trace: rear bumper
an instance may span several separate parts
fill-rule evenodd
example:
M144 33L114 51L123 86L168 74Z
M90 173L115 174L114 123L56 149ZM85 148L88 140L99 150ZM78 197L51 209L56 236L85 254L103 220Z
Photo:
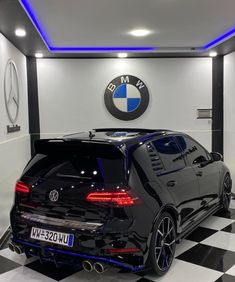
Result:
M80 258L86 258L87 255L92 260L102 260L120 267L125 267L132 271L136 271L136 267L144 267L148 254L147 242L148 240L148 234L141 234L142 227L136 224L130 224L130 220L124 220L115 222L113 227L110 223L104 228L99 228L96 230L88 230L73 228L67 224L58 221L58 225L50 222L40 222L46 218L39 217L40 221L32 221L28 218L22 217L22 213L17 212L12 208L11 215L11 222L13 241L18 244L25 245L26 255L30 248L38 249L30 255L40 256L43 258L50 256L50 253L55 253L58 260L64 255ZM44 242L30 238L31 231L32 227L35 227L48 230L66 233L74 235L73 247L69 247L50 242ZM108 250L117 249L139 249L139 251L128 253L113 253Z
M66 261L77 258L78 263L86 259L101 261L114 265L121 268L125 268L131 271L139 271L143 269L148 257L149 235L149 216L144 219L141 212L141 220L129 220L130 217L120 220L118 218L108 222L103 226L96 228L92 225L92 230L88 230L86 226L81 226L70 226L71 222L58 221L53 218L53 222L49 217L39 216L35 212L30 213L34 216L29 218L27 213L18 210L17 206L14 204L11 214L11 222L13 242L23 246L25 251L26 255L35 256L45 260L51 260L55 262ZM30 238L32 227L35 227L48 230L66 233L74 235L73 247L69 247L50 242L44 242ZM110 252L111 249L133 249L139 249L139 251L131 253L118 253ZM74 224L81 223L74 218Z
M96 256L85 253L76 252L72 251L65 250L50 246L44 246L37 243L33 243L28 241L12 238L11 241L16 244L20 245L28 257L33 256L38 258L43 261L51 261L57 264L69 264L76 265L80 264L84 260L90 260L94 262L99 261L115 266L119 268L124 268L130 270L128 271L137 272L145 269L145 265L137 265L139 259L135 258L135 254L131 255L130 254L116 257L114 256Z

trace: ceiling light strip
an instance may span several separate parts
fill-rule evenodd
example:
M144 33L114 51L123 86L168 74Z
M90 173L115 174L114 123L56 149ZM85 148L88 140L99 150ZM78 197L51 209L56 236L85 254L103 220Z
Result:
M60 52L77 51L93 51L91 52L100 51L138 51L153 51L157 49L158 48L152 47L50 47L50 50L53 52Z
M39 23L35 15L35 14L27 0L20 0L20 3L22 7L23 7L26 12L28 16L31 20L39 34L43 40L48 49L50 50L50 46L48 40Z
M60 47L53 46L50 44L48 39L41 27L35 13L27 0L20 0L20 2L22 6L31 20L40 35L43 40L49 51L54 52L105 52L126 51L133 52L144 51L154 51L158 48L154 47L133 47L117 46L92 47L81 47L77 46L71 47L73 46L63 47L58 46Z
M220 43L221 43L226 40L235 35L235 28L232 29L218 37L218 38L215 39L203 46L204 49L209 49Z
M76 47L68 46L64 47L60 46L57 47L50 44L48 39L45 33L42 29L36 16L28 1L29 0L20 0L20 2L22 6L31 20L40 35L44 42L50 52L106 52L125 51L129 52L148 51L155 51L160 49L156 47L124 47L120 46L114 47L109 46L99 47L84 47L74 46ZM201 49L201 50L205 49L207 50L213 47L235 35L235 28L234 28L223 34L217 38L206 44L200 48L196 48L199 50Z

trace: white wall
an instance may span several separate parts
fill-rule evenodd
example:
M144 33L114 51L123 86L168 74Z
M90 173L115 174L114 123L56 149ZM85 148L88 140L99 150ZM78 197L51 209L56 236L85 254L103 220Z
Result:
M229 54L224 57L224 158L226 163L229 167L232 173L233 180L235 177L235 52ZM235 185L233 185L233 190L235 193Z
M211 148L211 121L205 120L196 120L196 108L212 108L212 60L209 58L181 58L179 59L74 59L38 59L37 63L39 94L40 122L42 136L60 135L99 127L129 127L164 128L174 129L188 132L200 141L210 150ZM116 77L124 74L128 74L136 76L143 80L146 84L150 93L150 102L149 107L143 115L136 120L127 122L116 119L108 113L105 107L103 98L105 89L109 82Z
M6 229L9 224L9 211L12 204L14 193L14 185L16 180L20 175L24 166L29 159L30 155L30 146L28 130L28 112L27 89L26 57L21 53L0 33L0 212L0 235ZM6 111L3 88L4 82L4 73L7 62L10 58L13 59L16 64L18 71L19 79L20 105L19 116L17 122L21 127L21 131L15 133L7 134L6 126L10 124Z

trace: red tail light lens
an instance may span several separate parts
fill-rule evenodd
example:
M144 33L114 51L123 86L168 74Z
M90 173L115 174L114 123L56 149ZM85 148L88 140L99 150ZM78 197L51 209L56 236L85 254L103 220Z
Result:
M30 192L29 186L26 184L22 182L16 182L15 191L16 192L24 193L26 194Z
M90 202L103 203L112 203L118 206L122 206L123 207L127 206L131 206L135 204L135 200L131 195L126 192L92 192L87 195L86 200Z

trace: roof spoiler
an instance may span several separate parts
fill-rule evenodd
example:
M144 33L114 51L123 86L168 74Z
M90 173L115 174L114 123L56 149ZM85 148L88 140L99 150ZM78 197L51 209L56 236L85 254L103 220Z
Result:
M57 154L55 155L62 154L69 154L74 153L79 155L96 154L96 153L109 156L110 154L114 157L119 155L123 152L117 147L113 144L108 142L100 142L96 141L94 142L91 140L71 140L61 139L57 138L59 139L46 139L36 140L34 143L35 153L50 155Z
M136 128L99 128L97 129L92 129L93 131L98 132L116 131L133 132L138 132L149 133L153 133L159 131L169 131L164 129L162 130L156 129L152 129Z

